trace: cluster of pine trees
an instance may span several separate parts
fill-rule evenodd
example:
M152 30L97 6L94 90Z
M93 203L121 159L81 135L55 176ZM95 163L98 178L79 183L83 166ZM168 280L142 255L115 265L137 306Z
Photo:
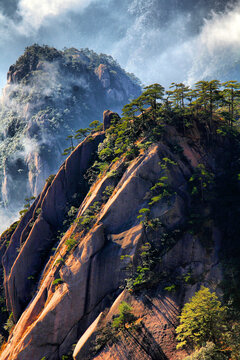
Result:
M208 117L210 127L211 127L214 115L214 113L219 112L231 127L233 123L238 117L240 101L240 83L236 81L230 81L223 83L217 80L212 80L210 81L199 81L191 88L182 83L172 83L169 90L167 92L160 84L155 84L145 87L145 91L137 98L123 108L123 115L128 116L133 118L140 114L144 117L147 107L151 107L154 116L157 116L157 112L161 105L161 110L165 110L165 115L172 115L171 110L177 111L179 115L184 116L196 114L196 115L201 116ZM169 110L170 114L166 114Z
M123 107L122 114L121 125L118 123L118 129L121 127L121 132L129 138L129 143L133 143L139 135L142 136L151 133L159 135L161 126L167 124L173 124L181 129L185 133L187 128L190 127L194 119L204 122L208 127L210 135L213 131L213 120L223 120L222 125L232 126L239 119L240 109L240 83L232 80L227 82L222 83L216 79L209 81L200 81L195 84L193 88L182 83L172 83L170 87L167 91L160 84L156 83L145 87L141 95ZM75 147L73 141L74 139L82 141L88 135L93 131L97 131L102 129L100 122L96 120L90 124L89 128L78 129L75 134L67 136L71 143L69 147L65 149L63 155L68 155Z
M164 138L164 129L167 124L175 127L184 135L195 122L204 124L207 136L204 140L211 144L215 134L224 135L228 134L229 144L219 165L219 174L213 174L206 169L203 164L199 164L189 181L192 196L191 219L192 224L195 215L195 227L201 226L206 216L215 220L217 224L221 224L226 246L236 253L236 258L240 250L238 244L239 222L234 220L239 217L239 206L238 202L240 165L239 155L240 149L240 136L235 126L238 120L240 112L240 83L233 81L221 83L217 80L210 81L199 81L191 88L182 83L173 83L167 91L159 84L153 84L146 87L140 96L124 106L121 119L117 116L112 121L110 128L106 130L105 140L99 145L96 160L86 174L86 178L90 184L94 183L98 176L109 171L114 162L122 158L126 164L137 156L142 149L147 149L153 142ZM178 348L185 347L191 351L196 350L192 355L184 360L238 360L240 355L239 294L238 288L232 280L236 280L235 274L239 274L239 265L232 264L231 254L228 258L226 267L233 275L228 281L229 289L225 288L225 306L221 305L215 293L211 293L209 289L202 287L189 302L183 308L180 318L180 324L176 330L178 343ZM128 279L132 290L133 286L146 285L150 274L156 275L151 269L156 265L151 257L152 267L145 266L144 258L140 258L145 268L139 266L135 276ZM74 140L80 141L92 133L103 129L99 121L94 121L85 129L78 129L75 135L70 135L71 146L65 150L65 156L74 149ZM139 213L141 218L145 218L150 209L144 207ZM150 258L149 244L145 244L143 253ZM207 215L200 209L203 205L211 210ZM151 201L158 201L162 194L158 192L158 196L153 197ZM179 153L183 150L175 143L175 152ZM234 210L229 220L229 203ZM169 291L173 291L175 284L165 289ZM110 171L107 176L119 176ZM161 181L160 186L166 191L165 184ZM121 315L115 323L123 321ZM229 225L233 231L229 237ZM151 190L155 189L160 184L156 184ZM188 232L192 228L188 223ZM152 222L152 226L160 225ZM171 161L165 157L165 162ZM91 136L87 139L91 141Z

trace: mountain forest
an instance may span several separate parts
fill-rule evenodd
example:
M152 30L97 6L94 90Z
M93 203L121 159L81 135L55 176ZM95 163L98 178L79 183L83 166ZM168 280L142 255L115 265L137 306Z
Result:
M0 152L2 208L6 213L19 212L18 219L5 229L0 238L1 275L0 286L0 360L212 360L238 360L240 356L240 204L240 83L233 80L222 83L217 80L201 80L191 87L181 83L172 83L167 90L157 83L143 87L135 76L124 71L111 57L88 50L65 49L61 52L55 49L35 44L10 68L1 106Z

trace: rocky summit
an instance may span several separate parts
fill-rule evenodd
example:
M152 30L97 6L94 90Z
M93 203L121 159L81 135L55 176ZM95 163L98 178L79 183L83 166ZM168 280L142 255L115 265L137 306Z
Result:
M132 74L127 73L109 56L103 54L99 55L88 49L79 50L72 48L61 51L45 46L34 45L26 48L25 52L9 70L7 77L7 84L3 91L0 109L0 192L1 216L7 212L9 217L15 216L24 205L24 198L36 196L41 190L47 177L56 172L63 160L62 154L67 147L77 145L79 141L75 139L72 141L67 137L73 135L77 129L85 127L97 119L101 119L103 111L109 108L115 111L119 111L130 100L141 94L141 89L138 79Z

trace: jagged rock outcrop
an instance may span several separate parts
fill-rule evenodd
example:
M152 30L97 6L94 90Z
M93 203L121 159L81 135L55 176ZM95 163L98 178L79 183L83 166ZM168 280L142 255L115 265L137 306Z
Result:
M185 232L184 225L188 219L190 196L188 189L190 178L198 164L203 162L214 171L215 162L214 153L206 151L206 145L202 141L200 131L196 124L189 132L187 136L180 135L172 126L166 126L163 139L142 150L139 155L127 163L125 158L119 159L88 189L83 176L93 160L92 156L100 143L104 138L104 132L87 139L75 149L60 169L52 183L47 185L28 213L23 218L11 238L9 246L3 260L5 275L5 282L9 311L13 311L15 319L19 319L5 347L0 356L0 360L27 360L38 359L59 360L71 350L72 345L79 342L74 354L75 359L88 359L91 354L91 359L179 359L185 354L175 350L174 329L181 304L187 300L201 284L213 284L217 288L222 278L219 256L221 233L217 226L209 223L203 225L207 227L210 246L205 246L200 233ZM135 315L142 320L138 335L143 348L132 338L121 339L110 347L102 347L97 354L93 352L95 331L108 323L117 310L121 300L126 300L133 305ZM122 292L121 287L126 277L126 261L136 263L142 245L149 241L158 246L162 255L156 268L155 279L161 278L150 291L144 290L139 294L131 294L127 291ZM139 218L139 211L148 207L150 191L164 174L167 167L167 182L172 191L165 197L160 198L151 206L151 217L160 221L162 225L148 232ZM61 228L66 214L66 206L70 206L75 193L79 194L77 216L58 242L54 237L57 230ZM192 282L183 285L183 279L190 270ZM177 279L179 288L173 294L169 289ZM40 276L37 287L31 284L36 273ZM104 191L110 186L115 189L104 199ZM182 151L175 151L176 144L181 147ZM56 248L50 253L52 246ZM127 261L121 260L122 255ZM35 209L41 209L40 213Z
M11 239L9 246L3 258L3 262L5 273L5 286L7 297L7 304L12 311L16 321L19 318L29 298L29 294L32 287L32 279L28 278L36 275L41 269L43 262L55 241L57 230L61 228L65 216L68 208L68 204L72 202L74 195L78 194L79 200L83 199L87 192L87 186L83 176L93 160L93 155L97 150L98 145L104 138L104 134L99 134L94 136L91 141L85 140L72 154L66 161L61 168L51 184L46 184L42 194L37 198L29 211L20 223ZM40 209L40 215L36 218L36 209ZM17 253L19 248L21 248L21 255ZM25 259L28 259L27 264Z
M108 129L111 125L113 119L115 119L116 122L119 118L120 118L118 114L109 110L105 110L103 114L103 129L104 131Z
M125 72L110 56L97 54L87 49L78 50L73 48L61 51L45 46L34 45L26 48L25 52L9 70L8 75L8 82L3 92L1 102L0 125L0 201L10 213L17 213L24 206L24 197L36 196L41 190L47 177L56 172L62 161L63 150L71 145L68 135L73 135L77 129L87 127L92 121L102 118L103 111L109 107L115 111L120 111L126 102L142 93L137 80L132 75ZM75 147L78 140L74 140Z

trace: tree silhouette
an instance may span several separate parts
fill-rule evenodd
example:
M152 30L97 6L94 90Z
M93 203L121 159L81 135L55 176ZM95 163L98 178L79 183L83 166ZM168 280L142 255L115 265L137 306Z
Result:
M239 103L240 95L240 90L239 92L240 87L240 83L236 81L228 81L224 83L223 82L224 89L222 92L225 104L228 106L228 110L230 115L229 118L229 125L232 126L234 119L238 103Z
M220 87L221 85L219 81L217 80L212 80L210 81L200 81L195 84L196 92L197 96L196 103L200 105L204 108L204 112L205 114L209 113L209 126L211 132L212 127L212 123L214 110L218 107L218 102L220 101L221 97Z

